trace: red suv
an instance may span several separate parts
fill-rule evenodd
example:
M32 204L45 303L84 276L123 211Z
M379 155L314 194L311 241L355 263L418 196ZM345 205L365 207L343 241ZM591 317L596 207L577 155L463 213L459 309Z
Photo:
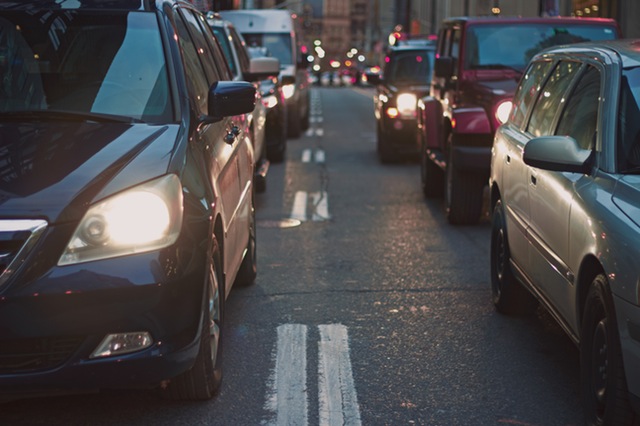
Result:
M479 220L482 212L484 188L488 184L491 148L494 134L498 126L505 122L511 110L511 100L517 85L528 63L534 54L547 47L583 41L613 39L621 37L619 28L615 20L599 18L526 18L462 17L444 20L438 35L436 58L429 96L419 100L417 143L421 152L421 181L425 197L445 196L447 220L452 224L473 224Z

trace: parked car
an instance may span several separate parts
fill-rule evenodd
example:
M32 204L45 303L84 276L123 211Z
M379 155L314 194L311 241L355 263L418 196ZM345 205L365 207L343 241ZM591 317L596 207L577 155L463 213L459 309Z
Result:
M510 110L513 93L525 67L534 54L546 47L574 42L619 38L620 32L615 20L600 18L562 18L558 17L538 18L463 17L444 20L439 32L434 74L431 82L430 95L420 102L418 118L422 190L426 197L438 197L444 195L447 219L452 224L460 225L476 223L480 219L489 175L491 145L496 128L506 120Z
M245 41L235 28L231 22L222 19L219 14L207 13L207 21L221 47L235 81L250 81L256 86L257 94L256 103L253 113L249 115L248 125L254 150L255 165L254 174L254 186L257 192L264 192L266 188L266 177L269 167L269 162L267 157L266 132L267 108L262 99L261 81L270 78L277 78L280 70L280 65L277 59L268 57L250 58Z
M381 74L377 72L368 72L367 81L377 87L373 98L376 123L377 147L377 154L382 162L391 162L403 157L411 156L415 157L419 152L416 142L417 136L417 100L428 94L435 57L435 45L431 40L414 40L410 43L399 43L391 47L386 55L384 68Z
M270 162L279 163L283 162L286 156L287 140L287 112L286 101L281 82L277 76L262 81L260 86L262 101L267 110L265 134L267 153L267 157ZM272 57L266 47L254 46L249 46L248 51L251 57Z
M492 210L491 255L491 284L493 303L498 311L507 314L528 312L539 302L549 311L579 348L581 385L586 423L592 425L626 425L639 418L640 386L640 269L638 261L640 255L640 40L567 45L546 50L533 58L516 91L509 119L496 133L491 153L490 189Z
M310 85L307 55L302 54L302 33L300 21L296 14L288 10L272 9L245 9L241 10L227 10L219 12L223 18L231 21L242 34L249 46L260 46L268 48L272 55L280 60L281 70L279 78L282 84L287 106L288 134L289 138L297 138L309 127L310 105Z
M253 192L253 150L244 117L254 109L256 90L252 83L233 81L223 55L203 15L189 3L166 0L135 2L127 0L67 2L0 1L3 83L0 89L0 167L2 196L0 206L0 318L0 399L63 391L80 392L111 388L158 388L166 398L204 400L215 396L221 380L225 300L234 285L252 284L256 276L255 222Z

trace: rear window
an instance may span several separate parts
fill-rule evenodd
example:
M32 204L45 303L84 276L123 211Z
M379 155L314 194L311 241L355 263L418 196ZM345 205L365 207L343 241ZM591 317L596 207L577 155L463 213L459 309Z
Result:
M488 69L515 69L523 72L533 55L545 48L557 45L596 40L608 40L617 38L616 28L605 25L591 25L581 24L567 25L522 23L517 25L475 25L468 28L466 35L464 59L464 68L469 70Z
M403 85L420 84L427 84L431 81L431 77L433 68L434 54L434 50L412 50L410 51L397 51L393 53L385 67L384 75L385 81L391 84Z
M242 35L246 42L247 46L252 47L263 47L267 48L271 55L279 60L282 65L290 65L294 64L294 59L292 56L292 46L291 35L288 33L243 33Z

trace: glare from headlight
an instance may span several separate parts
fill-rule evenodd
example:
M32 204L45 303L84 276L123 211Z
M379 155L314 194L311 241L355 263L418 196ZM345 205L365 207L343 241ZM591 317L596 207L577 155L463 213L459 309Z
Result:
M182 225L182 188L179 178L175 175L169 175L138 186L97 203L89 209L79 224L58 264L66 265L148 251L159 249L172 244L177 240Z
M510 115L510 114L512 107L512 102L510 101L502 101L504 102L500 103L496 109L495 115L497 120L502 124L506 123Z
M404 93L397 96L397 107L399 112L401 116L405 118L410 117L415 117L416 113L417 98L414 94Z
M268 109L275 107L278 103L276 96L270 95L271 96L266 96L262 98L262 102L264 106Z
M284 96L287 99L291 98L294 95L295 91L295 85L293 84L286 84L285 86L284 84L282 88Z

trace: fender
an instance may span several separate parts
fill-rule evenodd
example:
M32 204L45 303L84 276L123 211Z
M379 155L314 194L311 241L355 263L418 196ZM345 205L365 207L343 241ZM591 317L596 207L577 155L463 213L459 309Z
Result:
M492 133L490 121L484 109L480 107L464 107L462 108L457 108L452 110L452 128L454 133L461 134L490 134Z
M442 149L441 144L444 138L443 110L442 105L435 97L427 96L419 100L418 105L419 110L418 115L418 131L424 138L424 148L428 150L435 149Z

